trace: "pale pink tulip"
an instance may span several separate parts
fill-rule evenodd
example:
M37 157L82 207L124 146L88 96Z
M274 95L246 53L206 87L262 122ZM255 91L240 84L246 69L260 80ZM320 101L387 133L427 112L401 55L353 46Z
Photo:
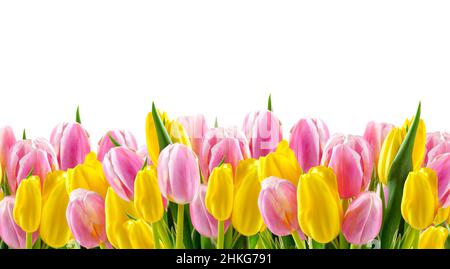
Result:
M443 141L434 147L428 152L427 157L427 167L438 157L443 154L448 153L450 153L450 141Z
M110 138L110 136L118 143L122 146L125 146L132 150L137 151L138 147L137 146L137 142L135 136L130 132L126 130L113 129L107 132L100 140L98 144L98 150L97 154L98 160L103 161L103 159L106 154L111 148L115 147Z
M432 161L429 157L430 151L440 144L446 141L450 141L450 134L449 134L445 132L430 132L432 133L427 133L426 138L426 145L424 161L424 166ZM434 152L431 157L436 157L436 155Z
M429 168L433 169L436 173L438 180L438 193L439 201L440 205L444 208L450 206L450 153L445 153L437 156L428 166Z
M195 152L197 156L200 156L200 151L201 153L203 139L205 135L209 129L205 118L203 114L199 114L194 116L189 116L179 117L178 120L183 126L187 133L188 134L193 151Z
M372 121L367 124L364 134L364 138L368 143L371 147L372 151L372 158L374 162L375 166L377 166L381 147L387 135L394 126L394 125L387 123L377 123Z
M3 170L6 166L10 149L15 144L16 140L12 127L6 126L0 129L0 163Z
M250 151L253 158L258 158L266 155L275 150L279 142L283 139L282 134L282 129L280 120L277 118L273 112L266 110L268 111L262 111L254 112L247 114L244 120L243 126L243 130L246 136L249 143Z

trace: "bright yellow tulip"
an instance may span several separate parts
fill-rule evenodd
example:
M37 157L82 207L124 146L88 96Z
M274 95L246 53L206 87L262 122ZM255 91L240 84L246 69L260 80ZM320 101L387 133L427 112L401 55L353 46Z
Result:
M338 236L340 231L343 218L343 211L339 196L336 177L334 173L330 168L319 166L311 168L307 174L303 174L300 179L297 190L298 212L298 218L300 226L303 232L319 243L328 243Z
M234 190L233 177L233 172L232 168L230 164L223 164L222 166L214 168L209 178L205 199L205 204L208 211L215 218L220 221L224 221L230 218L232 213L233 205L233 194Z
M443 227L437 227L431 226L423 232L421 234L419 238L419 249L444 249L445 247L445 243L447 239L449 233L447 229Z
M432 169L426 168L422 168L417 171L410 172L405 182L401 206L401 212L404 219L409 224L415 229L419 230L424 229L433 223L438 209L437 178L436 174Z
M158 184L156 166L147 166L145 169L138 172L134 185L134 205L139 216L141 218L148 222L153 223L158 221L162 218L164 213L164 209L162 197Z
M437 213L433 222L433 224L438 225L442 223L448 219L449 218L450 210L450 205L449 207L443 208L439 208Z
M413 169L415 170L419 169L422 165L424 159L426 148L426 127L424 121L421 119L418 126L414 143L412 157ZM413 122L414 118L410 119L412 120L406 120L403 127L406 133L407 128L409 128Z
M38 176L29 176L31 177L22 180L16 192L16 198L14 207L13 212L13 216L14 220L18 226L22 228L25 232L30 233L35 232L39 227L41 220L42 195L41 190L41 184L40 180Z
M137 220L129 220L127 223L127 227L132 248L135 249L152 249L155 247L154 244L152 228L143 220L139 219Z

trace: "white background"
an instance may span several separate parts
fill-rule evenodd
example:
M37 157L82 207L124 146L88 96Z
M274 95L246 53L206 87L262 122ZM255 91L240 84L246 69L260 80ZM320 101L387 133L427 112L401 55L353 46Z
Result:
M0 1L0 125L12 124L18 136L25 127L30 137L47 136L58 122L73 120L76 106L80 104L83 124L91 134L93 146L109 128L124 128L132 130L143 145L145 134L145 118L153 100L172 117L196 113L205 113L211 126L216 115L221 125L240 124L248 111L265 108L268 94L272 93L275 112L283 122L286 138L294 121L306 116L320 117L328 124L331 132L362 134L368 120L384 121L400 124L414 113L418 102L422 100L424 117L429 131L450 129L450 109L448 95L450 84L450 1L216 1Z

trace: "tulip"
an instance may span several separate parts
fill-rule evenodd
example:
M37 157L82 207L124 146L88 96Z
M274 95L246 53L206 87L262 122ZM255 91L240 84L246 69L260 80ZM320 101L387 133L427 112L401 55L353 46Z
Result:
M319 166L311 168L308 173L301 176L297 189L298 213L298 218L300 227L304 233L319 243L327 243L333 240L339 234L343 217L343 210L339 196L336 176L330 168Z
M0 236L5 243L11 248L16 249L22 249L26 248L26 234L15 222L13 216L14 203L15 203L14 197L10 196L6 196L3 200L0 201ZM37 233L33 233L33 245L37 237Z
M226 219L230 218L233 206L233 175L231 166L229 164L225 164L221 166L214 168L210 176L207 189L205 201L206 207L209 213L214 216L217 220L221 221L225 221Z
M202 175L207 182L211 171L223 161L230 164L235 172L239 161L249 157L250 153L247 140L242 132L235 128L212 128L206 133L204 137L200 154L200 162Z
M369 144L360 136L346 136L339 134L332 137L327 144L325 148L322 160L322 164L333 169L337 176L339 193L341 198L347 199L356 196L362 191L366 190L371 180L373 166L371 149Z
M12 146L16 143L16 139L12 128L8 126L6 126L0 129L0 160L1 168L5 168L8 161L8 158L9 152Z
M322 157L322 153L326 143L329 138L329 133L327 125L321 119L301 119L295 124L291 130L291 134L289 144L293 150L300 166L304 171L308 171L311 167L318 166Z
M433 148L429 151L427 157L428 157L426 165L428 167L430 167L431 163L433 163L435 160L437 158L444 154L449 153L450 153L450 141L444 141Z
M189 148L182 144L176 144L168 145L159 155L157 170L158 182L162 194L171 201L172 201L178 204L188 204L193 200L198 190L200 182L199 168L196 156Z
M153 164L150 157L149 156L147 148L147 146L143 145L138 148L136 152L141 159L146 160L148 165L152 165Z
M262 185L258 200L258 206L265 224L271 232L279 236L285 236L294 233L300 233L303 241L305 239L303 234L300 229L298 222L297 211L297 207L296 186L287 180L286 180L271 176L263 180L261 184Z
M12 194L16 193L17 188L21 181L25 178L32 172L32 175L40 176L39 177L41 181L41 186L43 186L43 182L48 172L58 170L59 166L53 148L50 143L43 139L39 138L35 140L19 140L11 147L7 164L7 171L8 181Z
M378 163L381 147L386 137L390 131L394 126L394 125L387 123L377 123L372 121L367 124L364 134L364 138L368 143L371 147L372 151L372 158L376 168L378 165Z
M275 150L279 142L283 139L282 134L282 130L281 123L272 111L260 111L247 114L244 120L243 126L243 130L249 142L250 150L253 158L258 158L266 155L271 152Z
M432 169L436 172L438 183L437 181L438 187L438 192L439 202L442 207L450 207L450 153L446 153L438 156L427 166Z
M211 238L216 238L218 234L218 222L216 218L208 212L206 207L205 200L207 189L206 185L200 184L199 191L192 202L189 207L190 209L190 216L193 227L203 236ZM224 231L226 232L229 226L230 222L228 219L224 224Z
M380 230L382 222L382 202L380 198L376 193L368 191L360 194L353 200L345 213L342 225L342 232L348 242L352 244L360 245L365 244L373 240L378 234Z
M432 224L439 225L442 223L447 222L447 220L449 217L450 211L450 207L443 208L441 206L438 210L438 211Z
M440 144L446 141L450 141L450 134L443 132L433 132L431 133L427 133L426 136L426 142L424 160L424 164L428 164L431 160L428 156L431 150Z
M108 242L107 240L105 224L105 201L100 195L94 192L79 188L71 192L69 201L66 212L66 219L75 239L84 247L89 248L93 248L99 246L104 246Z
M258 167L259 179L261 181L268 177L273 176L280 178L288 180L297 187L298 180L302 171L302 170L298 163L294 153L289 146L288 142L286 140L282 140L278 145L276 150L263 157L259 157L259 163Z
M419 238L419 249L444 249L445 247L445 243L447 239L449 233L447 229L443 227L437 227L431 226L423 232L421 234Z
M91 151L90 148L89 136L86 130L77 122L71 123L62 123L57 125L53 130L50 137L50 141L55 149L59 165L63 171L74 167L84 161L86 155Z
M109 184L122 199L129 201L133 199L134 193L134 184L137 172L143 167L144 162L135 152L124 146L123 146L113 148L106 154L102 163L104 173Z
M133 249L154 249L154 244L152 228L144 221L140 219L137 220L129 220L127 224L126 224L128 231L130 242Z
M137 151L138 148L136 139L132 133L126 130L122 130L114 129L109 131L102 137L98 143L98 159L102 162L104 157L109 150L115 146L111 140L110 136L118 143L123 146L125 146L134 151Z
M422 168L419 170L410 172L405 182L401 206L401 213L406 222L413 228L419 230L424 229L432 224L438 209L437 182L437 178L436 174L432 169L426 168Z
M149 166L144 169L138 172L135 182L134 189L134 205L137 211L139 216L146 221L150 223L154 223L162 219L164 212L164 198L161 193L159 189L156 168L153 166Z
M203 114L199 114L194 116L190 116L178 117L178 121L182 124L188 135L190 140L190 144L192 145L192 150L197 154L195 155L200 156L200 151L201 153L203 139L205 135L209 129L205 118Z

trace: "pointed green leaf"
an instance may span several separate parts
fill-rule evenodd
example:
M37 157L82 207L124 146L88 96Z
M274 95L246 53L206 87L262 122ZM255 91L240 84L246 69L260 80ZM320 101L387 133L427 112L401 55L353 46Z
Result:
M158 139L158 143L161 152L167 145L172 144L172 142L168 133L163 123L154 103L152 105L152 115L154 122Z
M79 106L77 106L76 115L76 122L80 124L81 124L81 119L80 115Z
M268 109L269 111L273 111L272 107L272 103L271 94L269 94L268 103Z
M108 135L108 136L112 144L116 147L120 147L122 145L116 141L109 132Z
M25 140L27 139L26 133L26 129L23 129L22 139Z

